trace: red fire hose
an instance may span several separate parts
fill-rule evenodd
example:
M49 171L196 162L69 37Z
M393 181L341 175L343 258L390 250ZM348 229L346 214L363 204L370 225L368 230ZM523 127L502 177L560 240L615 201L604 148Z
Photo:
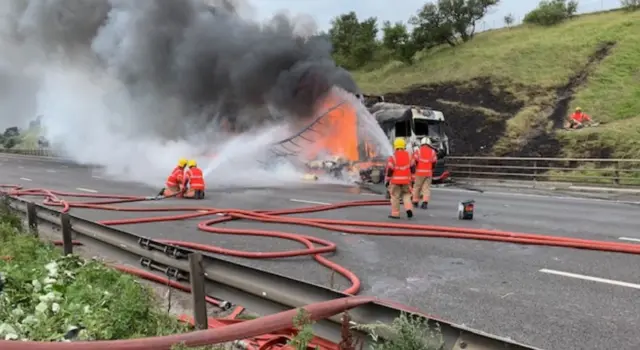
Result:
M343 291L347 294L357 294L362 283L354 273L322 256L321 254L337 251L335 243L312 236L268 230L224 228L215 224L242 219L266 223L300 225L353 234L387 236L451 238L561 247L636 254L640 254L640 245L626 243L590 240L567 237L466 228L412 224L289 217L284 215L318 212L353 207L389 205L387 200L354 201L292 209L276 210L250 210L188 206L182 207L169 207L131 208L114 206L118 204L145 201L148 197L71 193L42 189L24 189L14 185L0 185L3 192L12 196L41 196L45 205L62 207L63 212L69 211L72 207L90 209L130 212L184 212L179 214L155 217L107 220L98 222L108 226L181 220L216 215L218 217L198 223L198 229L211 233L258 236L284 239L302 243L307 248L290 251L270 252L250 252L227 249L215 246L174 240L157 240L165 243L217 254L254 259L279 258L310 255L319 263L341 274L351 282L351 286ZM263 326L254 328L252 321L224 327L224 335L213 336L207 331L158 338L101 342L91 342L91 349L169 349L173 343L184 341L189 345L204 345L256 336L292 326L292 316L288 312L261 318L255 323ZM58 349L80 349L88 343L70 343L60 344L29 342L0 342L0 348L8 350L44 349L44 345ZM345 307L372 298L353 297L334 301ZM91 198L99 200L90 202L72 202L61 199L61 197ZM316 304L304 307L309 311L318 309ZM331 316L330 312L323 310L323 315ZM316 319L324 317L314 313ZM129 272L141 275L134 269Z

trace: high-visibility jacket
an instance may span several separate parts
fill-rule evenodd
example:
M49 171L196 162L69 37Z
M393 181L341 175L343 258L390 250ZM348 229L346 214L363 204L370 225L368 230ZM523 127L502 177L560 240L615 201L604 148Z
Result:
M169 176L166 181L165 186L166 187L177 187L183 182L184 170L184 169L180 167L176 167Z
M577 122L582 123L585 121L591 121L591 118L586 114L582 112L575 112L571 115L571 119Z
M403 185L409 185L411 181L412 174L411 169L411 158L409 154L406 150L396 150L392 156L390 156L387 162L387 174L391 172L390 178L388 180L390 184Z
M205 190L205 185L202 170L197 167L191 167L186 171L185 176L185 183L188 181L190 189L197 190Z
M427 177L431 177L433 174L433 166L437 161L437 152L431 147L427 145L422 145L417 152L414 152L413 157L413 164L415 164L415 176Z

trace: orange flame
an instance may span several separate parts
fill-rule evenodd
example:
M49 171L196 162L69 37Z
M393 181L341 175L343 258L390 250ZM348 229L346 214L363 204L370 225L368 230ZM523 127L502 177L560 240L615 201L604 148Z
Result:
M358 135L358 119L356 108L347 101L344 101L330 91L322 100L318 102L316 110L316 116L323 115L321 122L314 128L318 135L308 156L313 159L317 158L323 152L332 156L340 156L346 160L354 162L359 160Z

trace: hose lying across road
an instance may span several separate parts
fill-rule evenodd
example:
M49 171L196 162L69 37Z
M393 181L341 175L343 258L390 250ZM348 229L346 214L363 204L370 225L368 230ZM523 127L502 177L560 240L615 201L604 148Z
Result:
M360 289L361 283L357 276L346 268L326 258L321 254L337 251L335 243L312 236L268 230L224 228L217 224L241 219L266 223L308 226L338 232L363 235L452 238L584 249L635 254L640 254L640 245L627 243L589 240L575 238L480 229L401 223L358 221L292 217L285 215L310 213L355 207L389 205L387 200L354 201L283 210L251 210L189 206L160 208L156 207L139 208L115 206L119 204L147 201L149 197L96 194L72 193L41 189L26 189L13 185L0 185L3 193L13 196L44 196L43 204L62 207L64 212L77 208L130 212L174 212L178 214L162 216L98 221L102 224L109 226L183 220L201 217L216 216L198 224L200 230L211 233L256 236L286 239L300 243L307 248L289 251L269 252L252 252L233 250L215 246L174 240L156 240L164 243L211 253L254 259L267 259L300 256L310 256L324 266L337 272L350 281L351 286L343 291L347 294L357 294ZM200 331L187 334L147 339L91 342L90 349L169 349L172 344L183 341L190 345L200 345L217 343L254 336L290 327L293 315L287 312L260 318L257 322L249 321L223 327L225 331L214 334L207 331ZM323 318L357 305L375 300L375 298L353 297L304 307L312 314L313 319ZM7 342L0 341L0 348L8 350L43 349L45 345L50 349L79 349L89 346L85 342L63 343ZM66 201L63 197L92 198L97 201L85 202ZM263 333L250 333L249 329Z

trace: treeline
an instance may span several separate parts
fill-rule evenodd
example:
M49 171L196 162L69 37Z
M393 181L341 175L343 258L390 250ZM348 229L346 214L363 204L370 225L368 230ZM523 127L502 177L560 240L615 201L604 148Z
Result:
M37 139L33 141L34 146L36 142L38 147L48 147L49 143L44 137L39 135L39 131L41 127L41 115L34 120L31 121L27 130L21 130L16 126L6 128L4 132L0 134L0 149L11 149L19 146L24 143L25 137L30 131L33 135L33 137L37 137Z
M490 8L499 4L500 0L440 0L424 4L406 23L402 22L392 23L385 20L380 27L378 19L374 17L360 20L354 12L340 15L332 21L330 30L327 34L333 46L333 52L334 58L338 64L348 69L357 69L373 64L396 60L411 64L415 55L419 51L444 44L454 46L472 39L475 33L475 24L486 15ZM382 39L378 39L380 30Z
M333 55L336 62L349 70L360 69L374 69L392 60L400 61L406 64L412 64L418 52L442 45L455 46L473 39L476 32L476 25L488 12L491 8L500 4L500 0L440 0L427 3L405 22L392 23L388 21L379 22L378 18L373 17L361 20L354 12L343 14L333 19L330 30L322 35L327 36L333 46ZM523 21L527 24L546 26L555 25L574 16L578 8L578 0L542 0L537 8L526 14ZM640 0L621 0L621 6L629 10L637 10L640 6ZM505 26L510 27L514 21L514 16L510 14L504 17Z

